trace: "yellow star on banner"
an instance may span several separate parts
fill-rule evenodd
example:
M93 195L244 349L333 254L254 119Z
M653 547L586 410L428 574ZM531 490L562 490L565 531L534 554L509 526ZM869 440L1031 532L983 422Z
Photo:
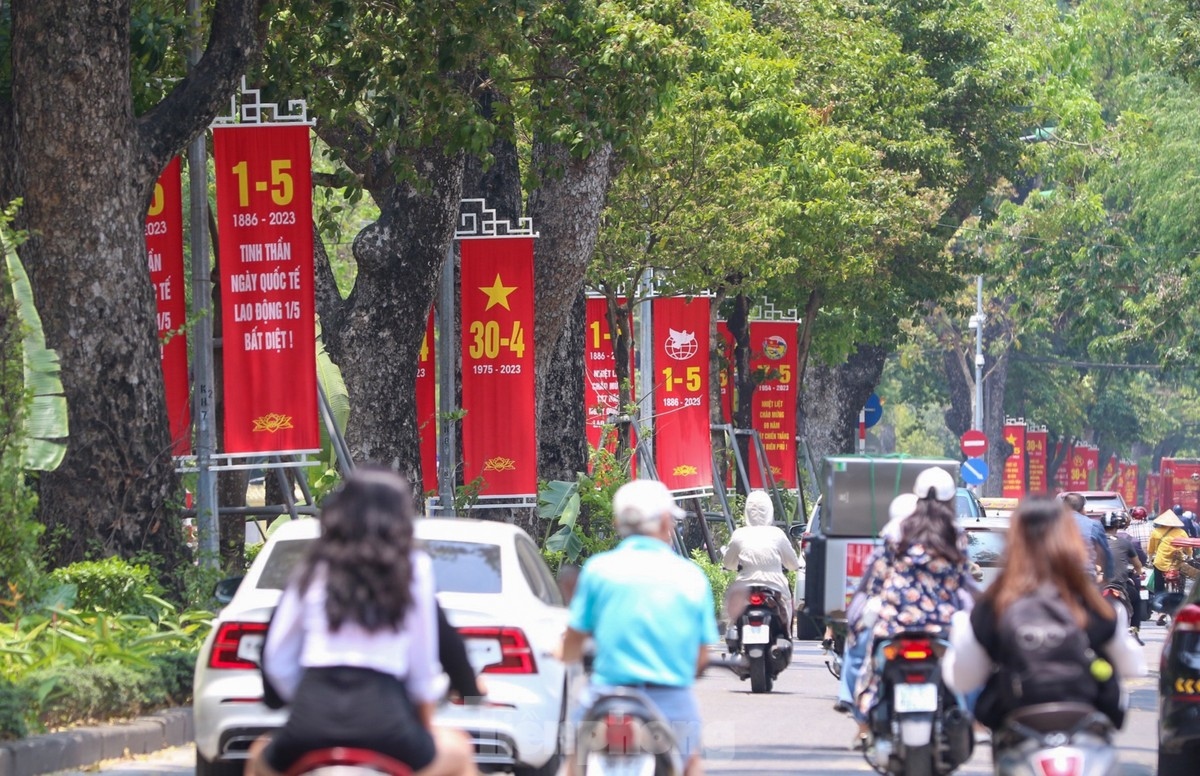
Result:
M516 290L516 286L508 287L503 285L500 275L497 273L492 287L480 287L478 288L488 296L488 302L485 311L496 305L500 305L507 310L511 310L508 301L508 297L512 292Z

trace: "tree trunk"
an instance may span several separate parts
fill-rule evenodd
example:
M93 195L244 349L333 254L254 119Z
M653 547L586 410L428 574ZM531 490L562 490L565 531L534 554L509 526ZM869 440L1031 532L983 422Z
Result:
M177 585L185 562L156 331L155 301L148 274L143 222L155 179L168 160L223 107L249 56L256 50L255 25L259 4L254 0L221 0L214 9L210 44L196 71L144 117L134 119L129 58L130 3L126 0L19 0L11 6L12 109L17 119L0 123L13 131L1 144L18 149L10 168L16 180L0 182L0 190L24 196L20 225L32 234L21 250L41 312L48 345L59 352L70 423L69 449L61 467L39 478L39 515L48 528L43 541L56 566L95 555L152 553L167 584Z
M417 493L423 492L415 394L416 374L425 321L435 298L439 276L454 234L464 167L463 155L449 157L429 148L413 151L414 167L426 176L421 186L386 175L391 166L379 158L373 162L374 174L367 186L380 209L380 218L357 233L352 248L359 270L354 287L345 302L339 329L326 333L326 349L342 370L352 405L346 436L354 460L380 462L408 476Z
M732 311L727 321L727 326L734 341L732 380L735 399L733 410L732 424L735 429L752 429L753 392L757 387L750 372L750 301L745 295L739 293L734 298ZM735 440L740 455L747 468L747 476L751 465L750 451L752 442L748 435L738 435ZM744 494L750 491L750 482L741 482L738 476L737 491Z
M810 364L801 387L801 397L798 411L801 439L808 444L818 474L824 457L855 452L859 413L878 383L889 351L885 346L860 344L844 363L834 367L823 364Z
M594 253L602 211L611 180L612 145L605 145L583 160L572 159L566 146L541 140L534 143L532 165L540 183L530 196L529 213L540 236L535 242L535 283L537 304L535 326L536 391L540 478L551 479L564 472L584 471L587 465L586 440L586 416L583 406L583 338L584 318L573 313L583 291L587 267ZM550 402L568 403L580 410L564 413L562 407L549 407ZM579 342L559 343L564 336ZM564 354L572 360L564 363L558 359Z

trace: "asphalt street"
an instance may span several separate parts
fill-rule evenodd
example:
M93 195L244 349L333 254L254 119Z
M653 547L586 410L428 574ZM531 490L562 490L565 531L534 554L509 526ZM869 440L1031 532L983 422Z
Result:
M816 776L838 776L873 773L860 754L849 747L856 728L852 720L832 710L836 694L836 681L826 669L818 642L798 642L791 667L779 677L771 694L753 695L748 684L724 670L710 671L697 685L705 725L706 771L714 776L747 776L765 774L801 773ZM1150 676L1129 682L1131 710L1125 727L1117 737L1125 776L1153 776L1156 762L1157 670L1165 629L1149 623L1143 635ZM181 747L138 758L107 762L87 773L100 771L117 776L187 776L194 771L194 748ZM985 736L980 736L972 759L956 773L966 776L985 776L991 773L991 752ZM74 776L82 776L83 772L66 772Z

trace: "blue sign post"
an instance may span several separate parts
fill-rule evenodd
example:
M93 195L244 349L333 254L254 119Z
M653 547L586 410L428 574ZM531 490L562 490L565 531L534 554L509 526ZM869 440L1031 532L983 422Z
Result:
M969 458L960 466L960 474L964 482L970 485L980 485L988 478L989 468L985 459L981 458Z
M872 393L864 405L864 414L865 426L868 428L875 426L881 419L883 410L881 398L877 394Z

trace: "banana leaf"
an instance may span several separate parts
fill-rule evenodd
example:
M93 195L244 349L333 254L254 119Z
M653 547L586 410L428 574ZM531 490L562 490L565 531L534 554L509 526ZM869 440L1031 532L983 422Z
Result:
M32 287L16 251L14 241L9 237L5 242L6 263L19 318L23 326L23 355L25 386L32 398L25 421L25 442L22 464L27 469L46 471L54 470L60 465L65 455L69 430L67 405L60 377L61 367L56 351L46 347L43 327L34 302Z

